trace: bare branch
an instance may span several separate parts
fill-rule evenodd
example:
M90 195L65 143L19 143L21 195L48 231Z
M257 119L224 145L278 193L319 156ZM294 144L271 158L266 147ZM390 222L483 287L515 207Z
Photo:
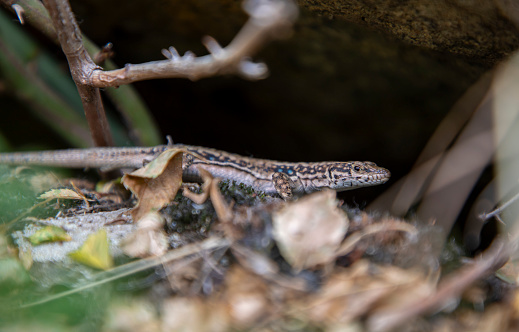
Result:
M99 87L117 86L143 80L165 78L186 78L193 80L217 75L236 74L251 80L264 79L268 74L268 70L265 64L251 62L248 58L269 40L286 37L297 15L297 8L292 2L280 0L247 0L244 4L245 11L251 16L240 32L226 48L222 48L212 37L206 37L203 42L210 54L205 56L195 57L193 53L187 52L181 57L174 47L161 51L169 60L155 61L136 65L128 64L124 68L111 71L94 70L88 81L92 86Z
M205 56L197 57L189 51L182 56L172 47L161 52L168 60L156 61L134 65L127 64L124 68L105 72L95 64L84 49L79 29L67 0L44 0L45 4L54 24L50 24L48 16L38 0L18 0L25 11L27 21L41 29L49 38L58 39L68 60L71 72L81 97L91 132L97 146L111 145L106 118L99 94L98 87L115 87L143 80L165 78L187 78L193 80L218 75L235 74L251 80L263 79L269 74L266 64L252 62L249 58L270 40L288 37L297 15L297 6L290 0L245 0L244 9L251 17L228 46L223 48L212 37L205 37L203 42L210 54ZM13 0L0 0L1 4L12 10Z
M45 0L44 3L50 15L57 33L60 44L67 58L72 76L78 89L82 102L87 120L96 146L106 146L113 145L108 124L98 88L90 86L89 82L91 73L98 68L92 60L83 45L80 30L67 0Z

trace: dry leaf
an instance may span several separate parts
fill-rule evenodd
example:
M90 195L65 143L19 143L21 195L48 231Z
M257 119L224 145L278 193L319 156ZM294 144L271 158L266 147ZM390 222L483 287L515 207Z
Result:
M370 273L370 263L364 260L360 260L350 268L338 273L331 275L318 293L308 302L309 304L306 310L312 319L317 322L325 322L329 324L343 323L347 323L367 313L368 309L377 301L391 292L391 287Z
M172 290L176 293L183 295L187 295L192 294L192 284L200 279L202 273L203 261L201 257L193 255L193 256L180 260L169 262L163 265L165 271Z
M139 221L137 225L137 229L125 239L123 245L123 251L128 255L132 257L140 257L142 258L152 256L162 256L167 251L168 243L166 236L163 229L165 221L163 217L158 212L150 212L141 219Z
M335 259L335 253L346 233L349 222L345 213L337 207L337 202L334 191L327 190L309 195L295 202L289 204L273 216L274 237L282 255L295 269L311 268L331 262Z
M28 237L28 240L34 245L38 245L47 242L69 241L72 239L68 233L60 227L52 225L48 225L38 230Z
M107 234L105 229L101 228L95 233L90 235L78 250L69 254L69 256L76 261L88 266L104 270L110 269L113 265L113 260L110 254Z
M52 189L42 194L37 198L42 199L71 199L82 200L87 201L87 198L83 195L76 191L69 189Z
M376 308L397 305L410 298L429 295L435 290L435 284L428 282L422 273L415 270L407 270L392 266L384 266L376 265L365 260L360 260L350 267L332 275L328 278L319 292L308 302L306 310L314 321L328 324L345 323L351 322L366 315Z
M159 319L155 304L150 300L132 294L133 296L124 297L122 296L112 300L105 310L103 325L100 331L124 331L155 332L160 331L160 319Z
M213 304L207 301L203 301L198 298L192 298L176 297L164 301L161 309L162 315L162 327L161 331L172 331L195 332L203 331L220 332L229 331L229 317L224 306L219 303Z
M245 246L243 246L235 242L231 247L233 255L243 268L271 282L289 289L300 291L305 291L308 289L307 284L303 278L294 277L280 273L278 265L272 260L261 252L257 252Z
M155 159L145 166L129 174L124 175L122 179L123 184L136 195L139 201L135 208L131 211L134 221L138 222L143 216L150 212L159 210L168 204L175 198L176 194L182 183L182 151L177 149L172 149L164 152Z
M355 232L347 237L342 243L336 252L336 256L342 256L347 254L351 252L360 241L367 236L374 235L378 233L382 233L386 234L389 232L405 232L411 235L417 236L418 230L414 226L406 222L390 218L387 218L382 221L377 223L370 224L365 226L359 231Z
M251 273L240 267L234 267L226 274L226 280L225 301L228 308L228 312L233 323L233 326L246 330L259 323L266 317L270 317L273 313L273 306L269 299L269 288L264 279L256 275Z

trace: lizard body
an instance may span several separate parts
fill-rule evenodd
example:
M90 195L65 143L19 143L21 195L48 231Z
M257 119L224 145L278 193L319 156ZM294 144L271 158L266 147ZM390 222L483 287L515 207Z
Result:
M23 165L38 165L73 168L96 168L105 169L128 168L139 168L168 149L175 148L184 150L183 167L183 181L188 182L202 182L197 167L202 167L208 171L215 177L232 180L252 187L256 190L272 195L279 194L282 198L289 199L294 195L298 196L327 188L339 191L348 190L385 183L390 177L390 171L371 162L350 161L346 162L284 162L246 157L214 149L180 144L169 144L152 147L114 147L31 152L0 153L0 164Z

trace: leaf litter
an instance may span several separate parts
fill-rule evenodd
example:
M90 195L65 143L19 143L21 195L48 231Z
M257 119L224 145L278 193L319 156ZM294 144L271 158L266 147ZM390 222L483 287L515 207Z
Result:
M182 151L168 150L154 162L123 178L124 184L133 191L138 201L129 218L128 210L113 211L111 219L105 219L86 232L101 234L104 259L104 264L92 265L107 271L92 274L88 281L77 284L68 291L25 305L38 305L152 268L162 270L163 277L150 285L150 295L137 299L131 304L115 302L108 311L117 313L119 319L106 319L103 331L132 330L132 313L142 307L150 331L180 330L185 331L213 331L244 330L267 331L293 330L412 331L416 329L450 331L482 331L485 326L497 322L496 331L506 331L516 323L519 310L516 291L493 299L488 286L496 270L506 262L508 252L498 239L486 253L444 276L437 248L442 242L441 233L430 227L421 226L386 216L378 216L341 206L333 191L318 192L292 202L263 196L226 180L223 184L201 169L205 181L203 186L193 186L195 193L184 188L184 196L176 192L181 188ZM24 233L13 234L20 252L46 247L56 250L56 244L51 243L33 247L23 241ZM112 259L124 253L129 256L141 258L109 269ZM66 230L73 242L78 240L70 221L56 224ZM123 236L113 237L120 226L127 226ZM99 254L88 253L87 257L99 261ZM96 247L83 238L80 242L87 246ZM468 309L483 304L484 310ZM123 220L122 225L113 222L118 219ZM68 217L79 221L80 216Z

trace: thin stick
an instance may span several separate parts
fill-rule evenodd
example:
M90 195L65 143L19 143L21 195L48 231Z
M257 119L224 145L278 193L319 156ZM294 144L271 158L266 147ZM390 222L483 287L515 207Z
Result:
M45 0L44 3L50 15L57 33L60 44L69 64L72 77L77 87L93 139L96 146L111 146L113 143L101 98L98 88L92 87L89 82L91 73L98 68L93 61L83 46L81 33L69 4L67 0Z
M512 204L518 199L519 199L519 193L515 194L510 200L504 203L504 204L497 208L493 211L489 213L483 213L479 216L481 220L485 221L495 216L500 222L504 223L498 215L499 214L505 209Z

